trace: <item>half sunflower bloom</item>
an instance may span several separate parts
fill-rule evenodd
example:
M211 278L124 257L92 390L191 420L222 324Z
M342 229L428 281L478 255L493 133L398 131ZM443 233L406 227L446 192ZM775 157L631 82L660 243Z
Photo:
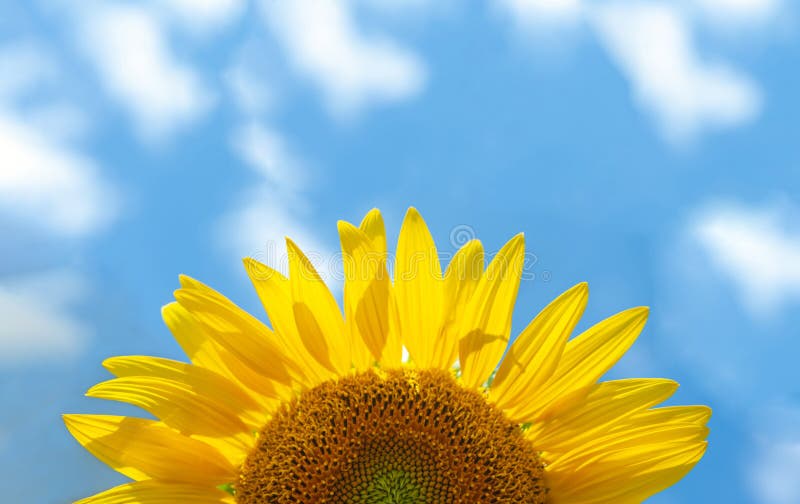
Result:
M599 380L630 347L646 323L646 307L620 312L570 339L588 299L587 284L578 284L553 301L509 344L512 313L523 268L524 244L522 234L511 239L485 268L482 244L474 239L458 250L443 273L434 242L421 216L412 207L404 219L397 248L393 280L388 274L384 223L378 210L370 211L359 226L338 223L344 261L344 314L308 258L291 240L287 240L289 277L249 258L245 267L267 312L271 328L198 280L182 277L175 302L163 308L164 320L192 363L142 356L113 357L103 364L116 378L91 387L88 396L131 403L151 413L157 420L107 415L64 415L68 430L87 450L134 481L79 501L83 504L243 503L527 503L574 504L637 503L679 481L705 452L710 410L703 406L655 407L673 394L678 384L666 379Z

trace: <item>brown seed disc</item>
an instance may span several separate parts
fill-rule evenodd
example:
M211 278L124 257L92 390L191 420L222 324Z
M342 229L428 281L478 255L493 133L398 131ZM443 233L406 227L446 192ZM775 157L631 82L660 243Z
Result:
M511 422L477 392L463 388L447 372L439 370L393 370L380 372L370 371L324 383L306 392L277 412L261 431L256 446L243 464L235 490L236 501L242 504L269 503L367 503L373 504L450 503L520 503L543 504L546 500L542 463L537 451L523 436L519 426Z

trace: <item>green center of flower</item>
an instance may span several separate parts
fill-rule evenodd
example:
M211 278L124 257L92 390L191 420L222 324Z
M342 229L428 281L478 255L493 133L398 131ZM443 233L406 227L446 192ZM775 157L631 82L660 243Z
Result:
M412 504L420 502L423 498L423 492L420 486L409 473L396 469L378 473L374 478L358 495L358 500L362 502L370 502L384 504Z
M447 372L435 370L394 370L383 372L370 371L321 384L280 409L261 431L256 446L244 462L234 489L239 504L270 503L361 503L380 504L480 502L543 504L546 494L543 478L543 467L537 451L523 436L519 426L511 422L478 393L461 387Z

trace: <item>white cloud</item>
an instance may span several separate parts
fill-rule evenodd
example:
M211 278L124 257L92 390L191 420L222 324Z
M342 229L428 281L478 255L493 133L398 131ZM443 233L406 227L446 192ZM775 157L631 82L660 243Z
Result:
M308 224L311 219L312 209L306 198L308 175L305 166L290 150L281 136L262 124L253 122L237 130L231 140L232 148L244 163L253 170L260 181L242 196L236 207L221 219L218 226L218 236L221 243L239 257L253 257L286 273L287 261L285 249L285 236L291 237L304 251L323 277L330 282L337 276L337 258L329 247L320 241Z
M798 468L800 468L800 439L774 442L764 442L756 456L748 459L746 472L749 477L754 496L760 504L795 504L800 502L800 478L798 478Z
M272 82L268 77L268 70L265 63L263 51L253 43L245 44L224 74L224 80L236 106L247 117L257 117L271 110L276 102L276 93Z
M0 210L37 224L46 230L59 235L72 236L84 235L97 230L109 222L116 214L116 206L113 200L113 192L100 178L92 160L69 147L45 135L40 131L15 119L0 109Z
M551 23L573 22L579 19L582 13L583 7L581 0L495 0L499 7L511 14L518 23L524 27L536 27L540 25Z
M87 286L79 275L69 270L56 270L27 275L17 278L0 280L0 320L4 321L0 329L0 368L7 368L48 359L60 359L72 357L80 351L90 331L83 323L70 315L69 310L73 305L82 301Z
M355 0L358 4L363 5L372 9L389 13L418 13L424 10L427 14L433 9L451 8L454 2L451 0Z
M59 96L53 97L63 85L64 76L58 64L44 48L30 41L14 41L0 47L0 109L12 110L20 108L18 104L25 104L24 113L25 122L46 136L67 140L81 138L89 128L89 121L86 115L79 107Z
M800 465L800 442L769 445L764 448L755 462L751 461L753 472L752 478L756 489L756 496L762 504L795 504L800 501L800 481L797 477L797 470Z
M89 120L86 114L77 106L61 97L54 98L52 94L58 94L58 89L63 83L64 76L59 66L46 49L29 41L15 41L0 47L0 110L23 109L18 105L25 104L23 114L18 111L16 115L24 115L26 123L46 136L67 141L83 137L89 128Z
M85 133L89 126L87 116L60 91L64 76L59 66L43 48L19 42L0 47L0 212L29 227L37 227L60 239L64 237L82 237L97 231L111 221L117 213L114 190L103 181L94 162L75 147L74 141ZM80 352L90 333L89 328L71 313L74 305L83 302L86 288L82 277L69 269L56 269L0 279L0 370L50 360L70 358ZM28 249L10 237L14 248Z
M156 4L166 11L190 31L202 35L227 26L240 16L246 5L246 1L242 0L155 0Z
M133 117L142 137L148 140L157 140L198 119L209 109L212 99L197 73L187 64L179 60L171 49L165 28L153 11L145 7L130 5L100 5L85 9L79 29L82 47L97 70L101 81L107 92L124 106Z
M682 223L675 234L665 236L657 249L661 251L661 264L654 279L654 353L667 368L681 362L696 384L703 385L724 415L737 419L750 435L741 437L741 480L753 494L749 501L767 504L784 504L800 502L796 468L800 465L800 410L796 402L800 388L796 378L797 310L786 310L778 316L764 317L792 299L800 301L797 288L788 285L799 278L796 273L800 248L800 232L797 209L782 201L771 205L751 206L729 202L704 205Z
M18 42L0 46L0 102L9 102L16 101L43 82L53 79L57 72L55 63L39 48L30 43Z
M795 221L796 213L785 207L756 209L733 205L713 207L701 213L693 225L693 234L709 255L717 268L730 278L739 290L740 298L755 315L766 315L772 313L791 301L800 302L800 228L791 228L789 223Z
M760 88L747 74L718 58L711 58L699 47L698 40L709 40L696 34L711 25L735 28L738 39L742 38L741 28L764 29L766 20L776 18L783 0L697 0L667 1L611 0L607 2L592 2L584 0L495 0L494 4L510 16L522 33L532 39L535 50L569 48L576 38L568 35L562 28L586 27L592 31L618 68L630 82L633 100L654 119L662 135L670 142L677 145L689 143L704 133L746 124L757 117L763 107Z
M273 100L268 87L245 66L238 65L231 67L225 75L226 83L238 108L247 115L260 115L268 110Z
M743 413L743 418L761 415L753 421L754 430L764 428L765 420L771 420L770 431L776 431L775 419L787 416L764 413L766 405L800 395L800 384L797 380L795 359L797 311L788 307L800 305L800 276L797 271L800 257L800 231L797 209L785 202L755 207L729 202L703 205L686 217L674 234L665 234L657 247L661 255L654 279L653 323L655 327L654 353L662 363L681 361L720 403Z
M601 41L623 73L630 79L636 101L654 116L667 138L675 142L687 142L706 130L737 125L753 120L760 111L761 99L759 88L746 76L725 64L703 60L694 44L689 19L677 4L619 2L594 7L590 19Z
M56 63L44 49L28 43L16 42L0 47L0 167L0 211L17 219L33 223L42 229L60 236L82 236L100 229L114 217L116 209L112 202L113 192L101 179L92 160L75 149L72 141L88 129L88 120L76 106L62 98L53 99L54 86L62 76Z
M294 193L304 186L307 180L307 176L301 162L290 151L283 138L273 131L256 122L252 122L240 128L234 135L232 139L232 144L237 155L250 167L263 177L264 182L270 186L283 191Z
M295 0L288 2L265 0L262 4L262 10L270 31L279 41L296 70L308 76L321 90L331 111L339 115L351 115L369 105L406 99L420 92L426 79L424 66L413 53L385 37L375 35L367 36L357 28L348 3L334 0Z
M25 122L41 134L54 140L66 143L85 138L93 126L88 115L75 104L65 100L49 102L45 105L28 108L25 113Z
M713 22L738 26L760 24L774 17L780 10L782 0L692 0L706 18Z
M316 266L323 278L330 279L335 275L336 264L331 249L320 242L308 225L311 215L310 208L304 203L285 197L278 192L261 185L248 191L232 211L219 220L219 238L228 250L235 254L237 258L252 257L287 274L287 259L285 245L285 237L289 237L298 244Z

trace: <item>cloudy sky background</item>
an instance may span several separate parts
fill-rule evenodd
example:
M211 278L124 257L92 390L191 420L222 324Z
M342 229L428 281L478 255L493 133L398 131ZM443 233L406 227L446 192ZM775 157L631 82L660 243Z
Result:
M116 354L149 354L182 358L160 319L159 308L170 300L180 272L211 284L256 314L261 309L240 265L243 255L281 263L283 235L289 235L317 258L334 287L339 282L329 259L337 252L336 219L356 220L374 205L383 209L390 235L396 235L407 205L419 207L444 253L452 251L465 234L476 233L491 252L520 230L534 258L521 288L514 324L517 331L554 296L579 281L589 281L592 293L583 326L633 305L651 305L651 318L644 334L611 376L669 376L682 382L674 401L714 406L710 450L698 469L652 503L710 502L788 504L800 502L800 372L796 362L800 347L800 150L797 139L800 110L800 9L791 0L688 0L662 1L498 0L486 2L370 0L220 0L0 2L0 461L6 502L64 503L123 481L70 440L59 417L62 412L134 412L131 408L82 397L91 385L107 378L99 362Z

